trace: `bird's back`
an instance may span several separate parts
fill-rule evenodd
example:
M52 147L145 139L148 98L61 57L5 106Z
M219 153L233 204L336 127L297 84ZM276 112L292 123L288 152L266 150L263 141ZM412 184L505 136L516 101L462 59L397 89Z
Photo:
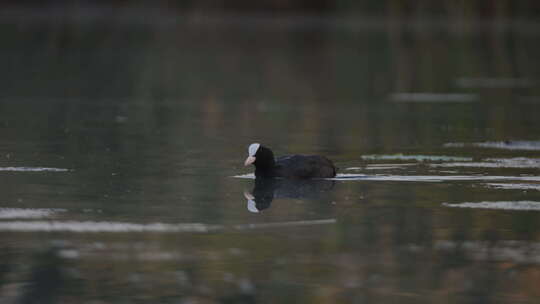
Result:
M292 178L328 178L335 177L336 173L336 169L331 161L325 157L316 155L288 155L277 158L276 163L275 174L277 177Z

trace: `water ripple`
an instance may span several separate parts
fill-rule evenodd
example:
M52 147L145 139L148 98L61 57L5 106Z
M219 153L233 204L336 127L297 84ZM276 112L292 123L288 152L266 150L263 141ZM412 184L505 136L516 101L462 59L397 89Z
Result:
M177 224L154 223L148 224L143 224L116 222L101 222L87 221L83 222L77 221L11 221L9 222L0 222L0 231L8 231L31 232L39 231L44 232L96 232L183 232L206 233L220 228L220 226L216 226L197 223Z
M518 157L514 158L488 158L481 162L458 162L435 164L430 165L433 167L467 167L490 168L540 168L540 158L533 158Z
M349 181L389 181L418 182L433 182L456 181L535 181L540 181L540 176L500 176L478 175L385 175L381 174L369 175L340 173L342 174L337 174L335 178L329 178L326 180ZM233 178L252 179L256 179L253 173L239 175L233 176Z
M485 201L481 202L474 202L452 203L443 203L444 206L449 207L462 208L485 209L496 209L507 210L530 211L540 211L540 202L532 201Z
M38 167L0 167L0 171L22 172L66 172L70 171L69 169L61 168Z
M116 222L72 221L18 221L0 222L0 231L35 232L63 232L86 233L104 233L102 232L117 233L150 232L169 233L208 233L220 231L235 230L243 230L273 228L333 224L337 222L336 219L321 219L319 220L308 220L284 222L241 224L230 226L205 224L199 223L182 223L178 224L160 223L141 224L135 223Z
M478 100L478 96L476 94L454 93L440 93L420 92L415 93L395 93L390 95L390 99L395 102L410 102L433 103L449 103L453 102L460 103L465 103L474 102Z
M497 189L514 190L536 190L540 191L540 184L535 184L515 183L487 183L486 186Z
M535 181L540 181L540 176L498 176L476 175L373 175L351 174L339 174L331 180L350 181L393 181L416 182L433 182L456 181L469 181L502 180L512 180Z
M534 86L539 82L533 79L519 78L474 78L464 77L456 79L456 83L459 87L466 88L526 88Z
M465 143L461 142L451 143L447 143L443 145L444 147L451 148L475 147L486 148L498 149L513 150L540 150L540 141L496 141L494 142L487 142Z
M364 160L405 160L428 161L472 161L472 157L459 157L455 156L435 155L413 155L395 154L390 155L364 155L360 157Z
M65 212L65 209L52 209L42 208L38 209L32 208L0 208L0 219L31 218L42 218L51 216L56 213L61 212Z

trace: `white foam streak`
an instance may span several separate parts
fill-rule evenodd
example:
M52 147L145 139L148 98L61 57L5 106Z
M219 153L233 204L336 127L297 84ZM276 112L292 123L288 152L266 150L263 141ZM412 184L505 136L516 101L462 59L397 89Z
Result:
M487 183L486 186L498 189L513 190L536 190L540 191L540 184L535 184L515 183Z
M243 230L273 228L333 224L337 222L336 219L323 219L321 220L311 220L284 222L265 223L243 224L231 226L213 225L198 223L185 223L179 224L157 223L144 224L117 222L99 222L87 221L83 222L73 221L16 221L0 222L0 231L33 232L60 232L83 233L129 233L146 232L169 233L207 233L231 230Z
M401 160L432 161L472 161L471 157L448 156L444 155L411 155L397 154L393 154L387 155L384 154L380 155L362 155L361 158L365 160Z
M461 142L453 143L447 143L443 145L444 147L451 148L476 147L497 149L514 150L540 150L540 141L500 141L496 142L487 142L465 143Z
M452 203L443 203L443 205L449 207L462 208L485 209L513 210L524 211L540 211L540 202L532 201L484 201L482 202L474 202Z
M433 167L467 167L490 168L540 168L540 158L527 158L519 157L517 158L489 158L482 162L458 162L435 164L430 165Z
M70 171L69 169L59 168L38 167L0 167L0 171L22 172L66 172Z
M393 181L416 182L433 182L456 181L485 181L498 180L502 181L506 180L510 181L514 180L531 181L540 181L540 176L495 176L473 175L373 175L351 174L339 174L330 180L351 181Z
M349 167L344 169L345 171L366 170L380 170L399 169L403 169L410 166L415 166L418 164L416 163L412 163L396 164L392 164L388 163L390 164L368 164L367 166L363 167Z
M75 221L12 221L8 222L0 222L0 231L38 232L92 232L96 233L101 232L183 232L206 233L221 228L220 226L216 226L196 223L178 224L168 224L162 223L142 224L115 222L99 222L87 221L83 222Z
M540 181L540 176L498 176L476 175L388 175L378 174L372 175L356 174L342 173L336 175L336 177L327 179L327 180L346 181L392 181L415 182L433 182L456 181ZM233 178L252 179L256 179L253 173L233 176Z
M4 219L27 218L25 219L34 218L42 218L49 217L59 212L65 212L65 209L50 209L42 208L38 209L30 208L0 208L0 219Z
M251 229L274 228L291 227L298 226L321 225L330 224L334 224L338 221L335 219L323 219L321 220L311 220L295 221L287 222L265 223L249 224L237 225L233 227L236 229L242 230Z
M237 178L250 179L255 179L255 175L253 173L249 173L247 174L237 175L231 177Z

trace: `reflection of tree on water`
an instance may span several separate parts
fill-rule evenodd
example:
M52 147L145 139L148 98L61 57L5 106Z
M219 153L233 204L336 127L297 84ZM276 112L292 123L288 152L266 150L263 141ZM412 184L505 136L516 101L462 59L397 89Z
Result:
M50 249L35 256L36 263L32 268L30 276L24 293L21 297L21 303L55 303L62 289L69 285L62 272L63 261L59 258L57 250Z
M270 207L273 199L285 198L302 199L313 199L318 198L321 194L330 190L334 187L335 181L331 180L300 180L278 179L269 179L257 178L255 181L255 185L251 193L246 191L244 195L248 201L247 209L251 212L256 213Z

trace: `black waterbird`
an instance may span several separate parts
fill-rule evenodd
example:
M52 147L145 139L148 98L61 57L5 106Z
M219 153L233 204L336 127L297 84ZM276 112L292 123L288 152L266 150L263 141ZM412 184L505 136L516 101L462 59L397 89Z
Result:
M248 156L245 162L245 166L252 164L255 166L255 174L256 178L277 178L299 179L322 178L332 178L336 176L336 169L333 163L327 157L316 155L288 155L275 158L273 152L268 148L257 143L252 143L248 149Z

